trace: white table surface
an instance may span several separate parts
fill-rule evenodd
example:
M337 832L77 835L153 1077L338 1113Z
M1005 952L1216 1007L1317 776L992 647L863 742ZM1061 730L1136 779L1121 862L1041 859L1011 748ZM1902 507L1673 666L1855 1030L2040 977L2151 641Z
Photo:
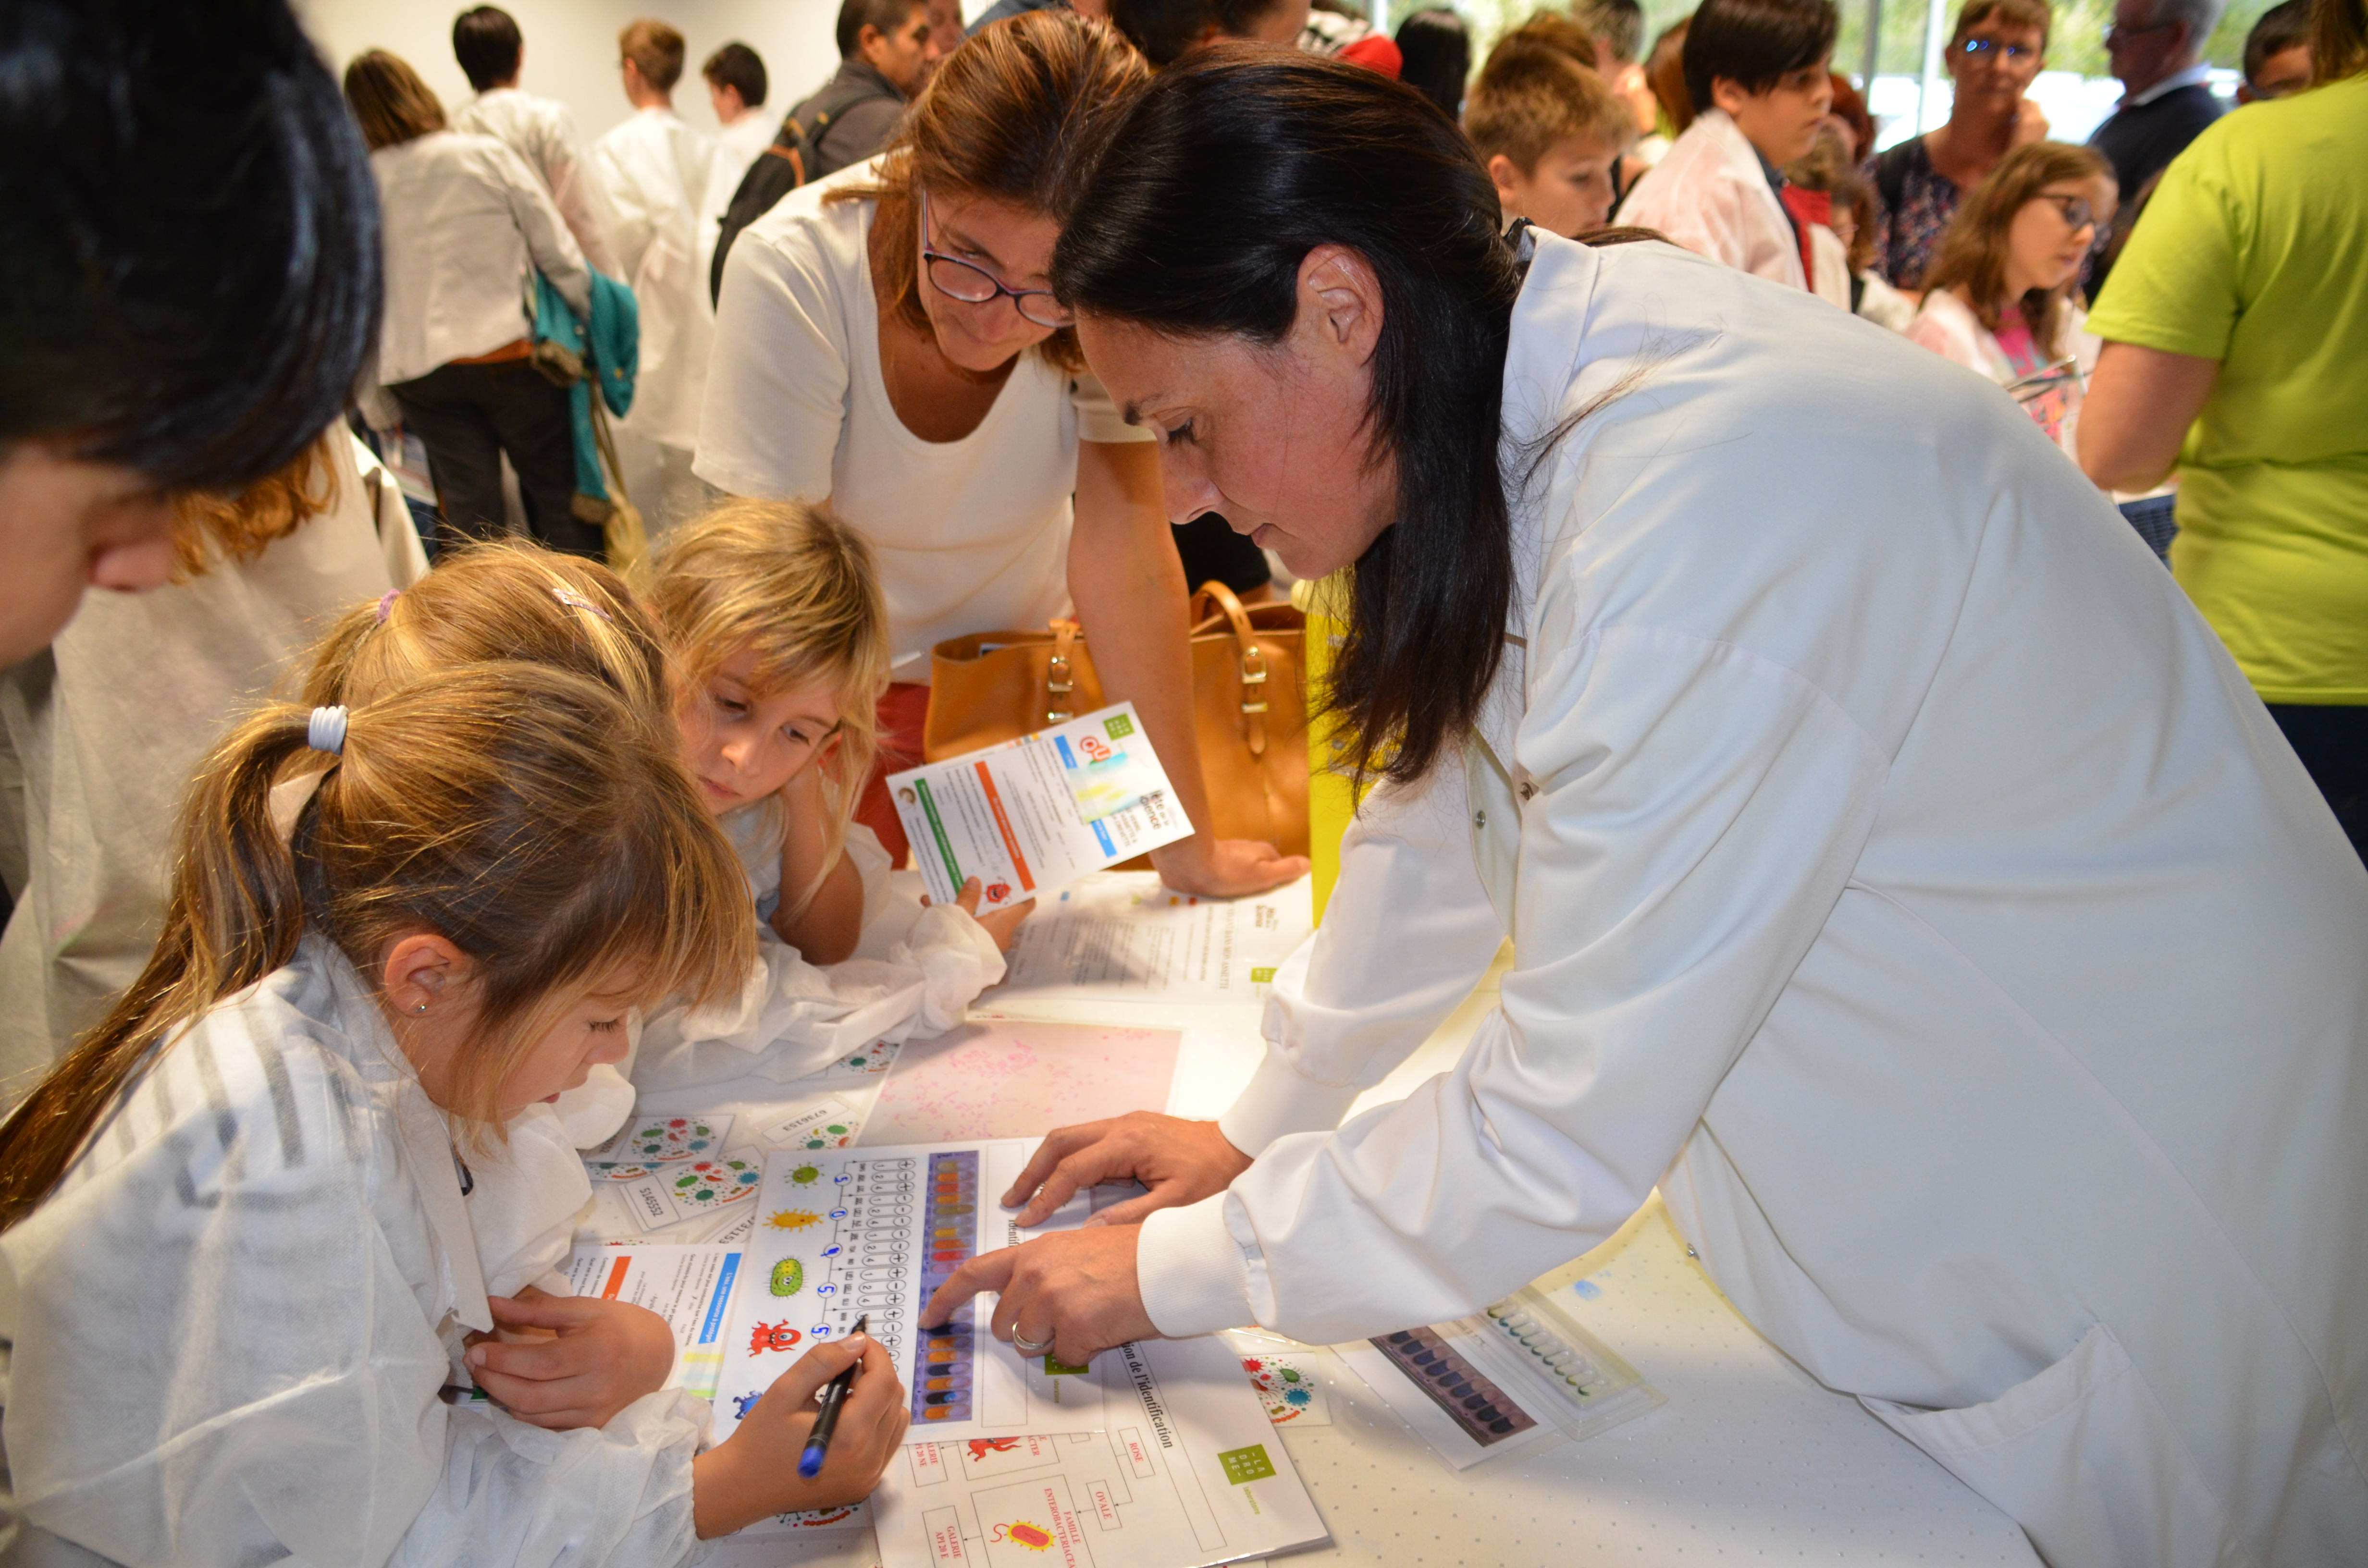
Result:
M1333 1546L1291 1555L1289 1562L1517 1568L1525 1565L1759 1563L2034 1565L2038 1560L2013 1523L1847 1398L1821 1388L1750 1329L1689 1256L1656 1197L1607 1243L1539 1282L1668 1397L1665 1404L1593 1438L1452 1471L1334 1358L1316 1358L1328 1385L1334 1425L1278 1431L1335 1538ZM1247 1081L1262 1051L1254 1008L1140 1007L1104 1020L1184 1030L1171 1112L1213 1118ZM765 1568L794 1562L866 1568L879 1560L872 1535L860 1530L786 1541L724 1541L709 1559L718 1568ZM1358 1101L1357 1109L1395 1099L1450 1065L1496 999L1493 975L1399 1071ZM643 1111L759 1114L797 1097L791 1086L754 1078L643 1096Z

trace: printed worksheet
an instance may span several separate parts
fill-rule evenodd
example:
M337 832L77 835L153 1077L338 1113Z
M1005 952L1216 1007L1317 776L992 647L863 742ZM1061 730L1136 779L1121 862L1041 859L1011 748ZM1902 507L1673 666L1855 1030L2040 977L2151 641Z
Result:
M1267 893L1236 899L1204 899L1168 891L1154 872L1102 872L1041 898L1007 958L1007 979L979 998L982 1010L1019 1007L1036 1002L1258 1003L1281 963L1313 931L1311 884L1307 878Z
M1058 1563L1067 1568L1201 1568L1324 1542L1326 1530L1229 1345L1209 1337L1123 1346L1105 1355L1123 1370L1121 1392L1111 1403L1110 1426L1104 1433L976 1437L914 1444L890 1467L872 1503L882 1563L888 1568L973 1564L985 1568Z
M621 1248L578 1244L566 1267L575 1295L624 1301L658 1313L673 1330L677 1350L676 1364L665 1386L712 1398L722 1364L722 1349L732 1297L742 1262L741 1249L722 1245L658 1245Z
M929 1040L908 1043L872 1106L866 1139L884 1143L909 1143L954 1136L1012 1137L1040 1134L1047 1128L1120 1116L1134 1110L1164 1111L1168 1102L1182 1036L1175 1030L1030 1020L970 1022Z
M982 881L981 908L1008 907L1193 833L1130 703L1121 703L985 750L890 775L886 780L931 898L951 903L970 876Z
M911 1145L768 1154L744 1267L748 1281L737 1293L718 1392L716 1430L719 1441L811 1343L847 1334L859 1315L869 1315L868 1332L888 1350L907 1387L913 1430L958 1437L1100 1430L1111 1394L1127 1387L1111 1356L1076 1369L1045 1356L1025 1358L987 1332L995 1297L982 1294L938 1329L919 1331L919 1312L936 1288L969 1258L1047 1231L1072 1228L1100 1205L1140 1190L1130 1185L1080 1193L1042 1228L1022 1233L996 1200L1019 1174L1038 1140L954 1140Z

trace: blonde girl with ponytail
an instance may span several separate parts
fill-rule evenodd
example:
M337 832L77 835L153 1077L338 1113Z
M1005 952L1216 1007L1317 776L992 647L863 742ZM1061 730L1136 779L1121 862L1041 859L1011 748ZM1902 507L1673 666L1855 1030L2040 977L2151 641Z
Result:
M502 1409L449 1403L472 1333L492 1327L470 1224L471 1163L500 1146L507 1119L620 1053L625 1011L668 995L701 1002L733 994L751 959L742 878L664 736L608 684L563 670L510 662L451 670L347 709L272 707L247 722L201 767L184 810L165 932L142 977L0 1129L0 1337L8 1343L5 1453L23 1551L187 1568L292 1559L326 1565L411 1561L655 1565L690 1561L698 1542L784 1508L842 1504L867 1494L903 1435L902 1390L883 1351L866 1340L825 1344L789 1369L723 1445L700 1455L698 1403L646 1385L593 1426L545 1433ZM823 1475L803 1483L794 1465L823 1380L863 1362ZM284 835L272 816L274 785L311 769L314 784Z
M880 749L875 710L888 682L887 619L870 545L823 506L734 499L672 531L657 556L650 603L681 669L680 728L685 758L703 801L737 851L756 908L760 963L735 1006L672 1009L650 1018L632 1075L644 1090L757 1074L786 1081L870 1043L943 1032L984 988L997 982L1025 907L978 919L975 879L957 907L929 907L915 875L896 872L873 833L852 819Z

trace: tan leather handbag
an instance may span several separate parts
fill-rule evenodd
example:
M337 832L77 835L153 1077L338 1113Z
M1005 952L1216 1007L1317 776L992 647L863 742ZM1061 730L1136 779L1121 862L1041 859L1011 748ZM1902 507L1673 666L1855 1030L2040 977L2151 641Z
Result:
M1284 854L1306 854L1309 842L1304 668L1304 616L1286 603L1246 607L1224 583L1212 580L1193 597L1191 642L1194 720L1216 836L1273 842ZM1078 623L1056 619L1047 631L989 632L942 642L932 650L932 687L924 733L924 759L941 760L1031 733L1106 704Z

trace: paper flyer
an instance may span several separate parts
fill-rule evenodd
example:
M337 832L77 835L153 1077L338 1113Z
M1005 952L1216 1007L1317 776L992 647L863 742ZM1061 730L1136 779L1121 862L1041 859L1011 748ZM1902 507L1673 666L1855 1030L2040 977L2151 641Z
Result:
M722 1364L722 1351L730 1306L742 1259L741 1249L720 1245L659 1245L628 1248L577 1245L566 1268L576 1296L623 1301L658 1313L673 1330L677 1350L675 1367L665 1386L712 1398Z
M1041 898L1007 957L1007 978L979 999L981 1009L1016 1008L1035 1003L1096 1003L1114 1001L1214 1004L1262 1002L1276 971L1315 928L1307 878L1261 895L1229 900L1200 898L1167 890L1152 872L1102 872Z
M1121 1346L1099 1359L1117 1361L1124 1375L1105 1433L978 1437L913 1444L891 1466L872 1501L882 1560L890 1568L961 1563L1006 1568L1051 1562L1069 1568L1201 1568L1323 1542L1329 1535L1226 1341L1208 1337Z
M1121 703L1003 744L889 776L886 779L932 899L952 903L966 879L976 875L983 884L982 908L1006 906L1067 885L1075 880L1192 834L1130 703Z
M1079 1194L1042 1227L1021 1233L996 1200L1018 1176L1038 1140L952 1140L914 1145L769 1154L744 1266L748 1283L737 1293L718 1392L716 1431L720 1440L810 1343L847 1334L859 1314L869 1314L868 1333L887 1349L907 1386L914 1431L955 1437L1099 1430L1119 1370L1112 1356L1076 1369L1042 1356L1027 1358L986 1332L994 1296L981 1295L939 1330L917 1331L918 1313L938 1285L971 1256L1081 1222L1095 1207L1134 1193L1132 1184Z

